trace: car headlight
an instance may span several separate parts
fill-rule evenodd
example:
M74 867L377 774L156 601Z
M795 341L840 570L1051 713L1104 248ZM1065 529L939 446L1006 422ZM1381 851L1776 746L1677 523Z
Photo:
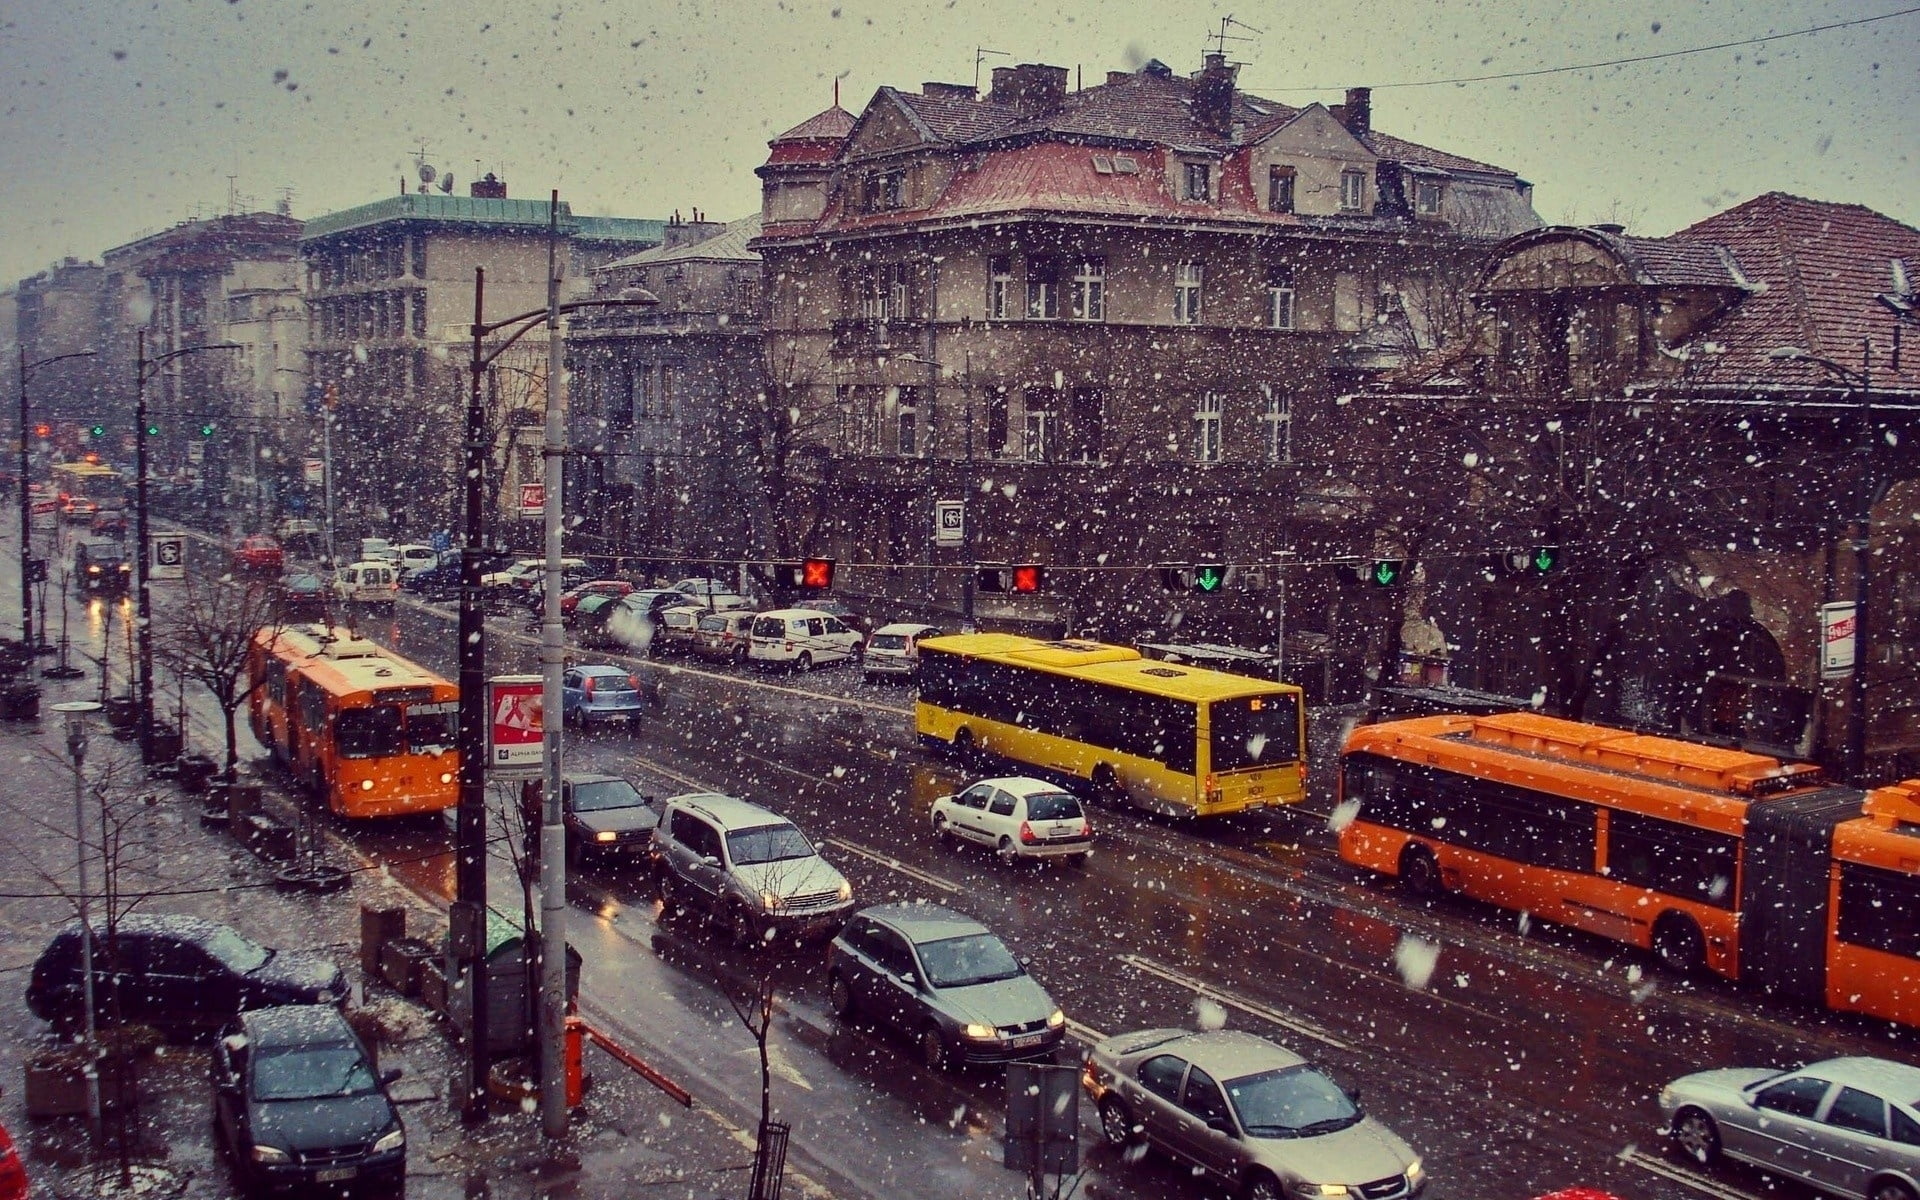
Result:
M1417 1186L1426 1178L1422 1159L1416 1158L1407 1167L1405 1174L1410 1186Z
M286 1163L290 1161L288 1153L276 1147L261 1145L255 1145L251 1151L252 1161L259 1164L275 1164Z
M760 895L760 900L765 911L772 912L778 908L780 900L779 896L770 891L763 891Z
M1348 1186L1340 1184L1320 1184L1301 1181L1296 1181L1290 1185L1290 1190L1296 1195L1314 1197L1347 1197L1355 1194Z
M967 1039L989 1041L996 1039L996 1031L992 1026L976 1023L969 1023L963 1027L963 1034Z
M617 841L619 835L614 831L598 831L595 835L595 841L602 843L611 843Z
M1050 1029L1056 1029L1064 1025L1065 1019L1063 1011L1057 1008L1047 1016L1047 1024Z
M852 899L852 890L850 882L843 879L838 887L837 892L838 899L842 901L848 901Z
M406 1136L404 1128L397 1128L384 1135L373 1144L372 1152L377 1154L399 1149L406 1145Z

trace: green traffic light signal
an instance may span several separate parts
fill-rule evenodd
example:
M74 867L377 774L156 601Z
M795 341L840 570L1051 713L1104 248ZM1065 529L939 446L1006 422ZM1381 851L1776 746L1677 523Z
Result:
M1198 564L1193 569L1193 586L1195 590L1208 593L1220 590L1224 583L1226 572L1225 566L1221 564Z
M1533 574L1543 575L1553 572L1559 566L1561 550L1556 546L1548 546L1535 549L1529 559L1529 567Z
M201 425L199 431L200 435L204 438L209 438L213 436L215 432L215 425L209 422Z
M1380 587L1396 587L1403 579L1406 563L1402 560L1376 560L1369 571L1368 578L1373 585Z
M90 436L95 439L105 438L106 433L106 429L104 425L96 424L91 427L89 431Z
M157 424L149 423L145 428L146 435L150 437L156 437L160 436L161 430Z

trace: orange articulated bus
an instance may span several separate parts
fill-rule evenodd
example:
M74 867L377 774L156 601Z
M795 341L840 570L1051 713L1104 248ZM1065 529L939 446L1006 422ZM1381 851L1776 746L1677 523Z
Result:
M444 810L456 804L458 783L457 723L458 687L346 628L300 625L256 632L248 663L250 680L258 683L249 696L249 716L254 735L335 813L353 819L411 815Z
M1528 713L1433 716L1356 728L1342 753L1340 853L1348 862L1392 876L1414 894L1459 893L1646 949L1675 971L1712 973L1790 998L1920 1025L1920 935L1912 918L1920 893L1920 783L1867 794L1827 783L1817 766Z

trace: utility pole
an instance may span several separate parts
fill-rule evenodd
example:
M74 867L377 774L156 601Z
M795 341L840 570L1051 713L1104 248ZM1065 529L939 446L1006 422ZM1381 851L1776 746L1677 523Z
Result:
M53 356L31 363L27 361L25 344L18 346L20 441L18 451L19 510L21 538L20 554L22 593L22 644L30 647L33 642L33 614L32 595L35 571L31 547L31 505L29 483L30 462L29 449L31 429L28 381L31 373L41 367L65 360L95 356L96 350L86 350Z
M564 459L566 451L566 399L560 319L558 189L550 195L547 294L548 351L543 450L545 580L542 633L544 800L540 844L541 855L540 1102L542 1133L551 1140L566 1136L569 1118L564 1077L566 1000L566 863L562 773L564 720L558 719L563 710L564 641L561 616Z
M481 401L481 379L487 363L484 354L484 267L476 267L469 396L464 429L465 519L458 628L458 799L456 815L455 897L449 915L450 979L466 989L466 1050L457 1082L460 1093L455 1099L466 1123L485 1119L490 1058L487 1033L486 947L485 652L481 586L481 555L486 536L485 491L485 416ZM328 462L328 550L332 555L331 466ZM330 461L330 434L326 443Z

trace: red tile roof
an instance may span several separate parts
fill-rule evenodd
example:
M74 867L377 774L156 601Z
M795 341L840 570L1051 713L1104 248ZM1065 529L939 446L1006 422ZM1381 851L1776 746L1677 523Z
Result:
M854 126L856 118L836 104L774 138L768 145L772 146L784 142L800 140L842 140Z

